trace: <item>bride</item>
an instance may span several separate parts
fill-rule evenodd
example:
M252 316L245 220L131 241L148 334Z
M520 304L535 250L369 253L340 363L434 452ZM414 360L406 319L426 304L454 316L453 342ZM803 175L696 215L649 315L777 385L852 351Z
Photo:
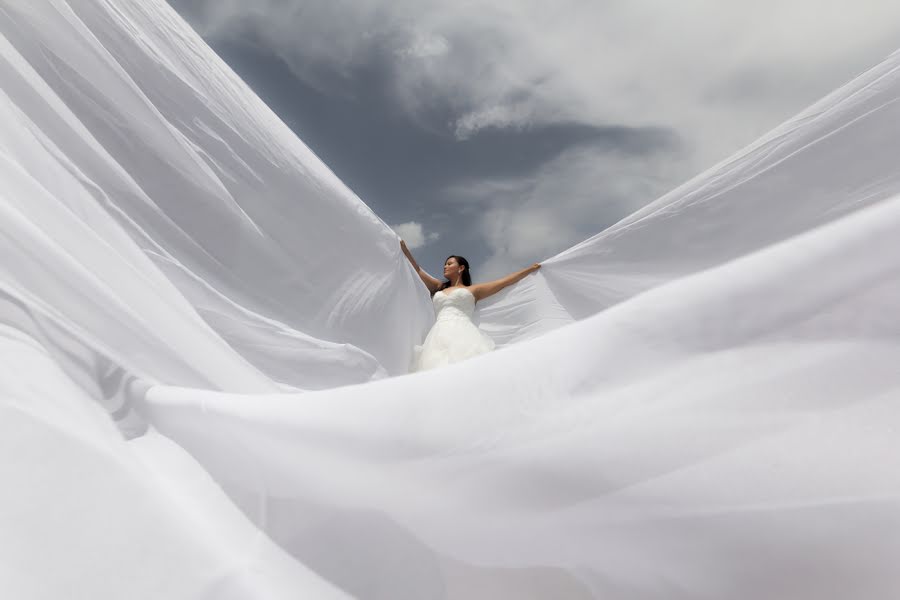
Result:
M460 256L452 255L446 259L443 269L445 282L433 277L418 265L405 243L402 239L400 245L403 252L432 295L436 319L422 346L418 347L411 371L419 371L447 365L494 350L494 341L476 327L472 320L476 302L488 297L517 282L541 267L539 263L493 281L473 285L468 261Z

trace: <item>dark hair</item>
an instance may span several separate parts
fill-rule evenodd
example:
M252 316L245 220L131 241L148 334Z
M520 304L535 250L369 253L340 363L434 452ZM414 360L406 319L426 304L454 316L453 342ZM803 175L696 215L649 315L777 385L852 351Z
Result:
M466 286L471 286L472 284L470 269L468 261L463 257L455 255L451 255L446 258L445 262L451 258L455 259L460 266L464 267L462 274L462 283ZM438 289L439 291L449 287L451 282L449 280L442 283L442 284Z

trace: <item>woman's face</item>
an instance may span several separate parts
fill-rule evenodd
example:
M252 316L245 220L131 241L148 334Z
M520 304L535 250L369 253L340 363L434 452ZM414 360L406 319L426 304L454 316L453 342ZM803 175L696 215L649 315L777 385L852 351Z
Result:
M443 274L445 278L450 279L458 275L461 269L455 257L449 257L445 262L444 267Z

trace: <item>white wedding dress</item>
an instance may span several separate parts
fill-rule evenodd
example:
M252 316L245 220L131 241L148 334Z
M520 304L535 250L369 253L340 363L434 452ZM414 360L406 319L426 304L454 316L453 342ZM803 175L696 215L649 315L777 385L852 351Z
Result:
M421 371L449 365L493 350L495 345L493 340L479 329L472 320L475 308L475 297L467 288L458 287L448 291L441 290L435 293L433 298L436 320L421 347L416 347L412 371Z

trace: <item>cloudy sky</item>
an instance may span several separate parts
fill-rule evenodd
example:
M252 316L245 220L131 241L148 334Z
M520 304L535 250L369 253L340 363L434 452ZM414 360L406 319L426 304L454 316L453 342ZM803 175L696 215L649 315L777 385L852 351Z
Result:
M435 273L447 254L463 254L472 262L475 278L482 280L548 257L597 232L727 156L900 48L900 3L895 0L682 0L455 0L169 0L230 65L369 206L401 232L426 268Z

